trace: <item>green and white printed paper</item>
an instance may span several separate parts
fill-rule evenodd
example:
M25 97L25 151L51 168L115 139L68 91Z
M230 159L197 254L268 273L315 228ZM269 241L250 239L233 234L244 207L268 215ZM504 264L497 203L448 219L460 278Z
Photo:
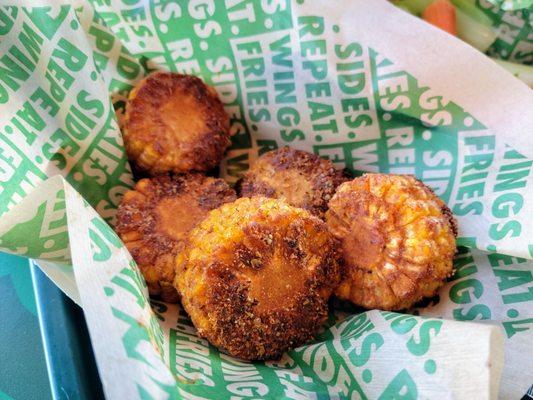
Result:
M528 65L533 65L533 0L514 0L508 1L482 0L476 0L477 5L492 21L495 30L497 34L497 38L487 51L487 54L497 58Z
M26 2L20 0L0 8L0 250L32 257L57 284L84 308L105 393L111 399L158 398L363 398L440 398L473 399L521 397L533 381L533 140L533 95L529 88L467 45L398 10L383 0L294 1L276 0L104 1ZM245 363L220 353L198 336L180 306L148 300L145 282L122 243L109 226L122 195L133 183L119 128L128 91L147 73L161 69L198 75L217 90L231 119L233 142L220 172L231 183L263 152L285 145L312 151L357 174L367 171L416 174L450 205L459 222L457 273L434 300L408 314L357 310L339 306L315 342L290 351L279 362Z
M492 4L504 10L510 10L531 9L533 6L533 0L481 0Z

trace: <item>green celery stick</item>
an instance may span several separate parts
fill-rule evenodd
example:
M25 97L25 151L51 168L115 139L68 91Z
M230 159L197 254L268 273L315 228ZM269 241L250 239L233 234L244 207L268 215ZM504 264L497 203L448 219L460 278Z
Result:
M458 9L472 19L479 23L488 27L492 27L493 23L491 19L477 6L475 0L450 0L453 5L455 6L456 10Z
M487 25L473 18L462 10L456 7L456 18L457 36L477 49L482 52L485 52L496 39L497 35L490 25Z
M397 6L409 11L411 13L420 16L424 10L433 0L393 0L393 3Z

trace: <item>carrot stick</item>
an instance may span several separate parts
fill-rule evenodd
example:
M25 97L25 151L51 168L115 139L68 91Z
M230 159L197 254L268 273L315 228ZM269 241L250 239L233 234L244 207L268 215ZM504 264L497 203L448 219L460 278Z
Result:
M427 6L423 12L422 16L424 20L431 24L440 28L453 35L456 35L456 20L455 9L449 0L435 0Z

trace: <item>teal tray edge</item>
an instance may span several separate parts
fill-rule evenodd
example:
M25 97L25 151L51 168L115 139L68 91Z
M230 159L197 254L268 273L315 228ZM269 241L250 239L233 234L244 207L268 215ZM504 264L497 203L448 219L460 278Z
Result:
M66 296L34 263L30 262L33 285L43 345L52 395L55 400L83 399L104 399L103 389L98 373L87 328L82 309Z

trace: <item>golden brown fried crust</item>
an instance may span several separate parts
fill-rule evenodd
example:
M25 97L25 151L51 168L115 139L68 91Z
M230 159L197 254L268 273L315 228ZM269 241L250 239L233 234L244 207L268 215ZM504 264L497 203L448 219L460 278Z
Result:
M200 335L222 350L234 356L248 360L278 359L286 350L304 343L312 338L327 317L327 300L341 279L342 267L336 241L328 231L324 222L304 210L293 207L280 200L256 197L239 199L215 210L190 233L186 249L177 256L175 285L181 295L184 308L189 314Z
M214 89L206 85L197 77L167 72L156 72L143 79L130 94L127 104L123 133L126 150L129 158L140 171L145 171L154 175L166 172L182 173L192 171L205 171L213 168L219 164L226 149L230 144L229 119Z
M116 230L138 265L147 283L150 294L159 296L165 301L176 302L179 298L172 284L175 272L175 256L182 249L186 236L191 229L206 216L208 212L224 203L234 201L236 197L235 193L223 180L207 177L197 173L171 176L163 175L153 178L140 180L133 190L127 192L118 208Z
M285 147L278 150L270 151L261 156L253 166L247 171L237 187L239 194L244 197L261 196L284 199L291 205L306 209L315 215L322 217L327 209L327 204L335 192L338 185L347 180L344 176L342 171L335 169L331 161L323 159L313 154L306 152Z
M330 202L326 218L329 229L341 241L346 268L346 277L336 291L336 295L366 308L378 308L388 310L398 310L408 308L423 298L434 296L445 280L453 274L453 257L456 251L455 238L457 231L456 223L450 210L429 188L412 176L401 175L368 174L341 185Z

